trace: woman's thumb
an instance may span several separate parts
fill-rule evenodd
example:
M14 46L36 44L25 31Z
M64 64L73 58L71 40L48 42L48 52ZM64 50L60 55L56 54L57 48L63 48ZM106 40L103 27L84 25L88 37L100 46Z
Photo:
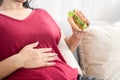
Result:
M38 41L36 42L29 45L29 46L33 48L38 46L39 42Z

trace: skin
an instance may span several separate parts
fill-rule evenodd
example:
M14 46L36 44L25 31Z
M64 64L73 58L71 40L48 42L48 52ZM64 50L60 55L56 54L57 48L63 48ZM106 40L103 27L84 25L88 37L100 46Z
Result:
M0 80L9 75L15 71L20 68L37 68L50 66L54 66L55 64L54 60L58 59L57 58L57 54L55 53L50 53L52 49L50 48L44 48L34 49L34 47L35 47L40 43L36 42L34 43L32 43L27 45L22 48L24 49L21 49L19 53L16 54L1 61L0 62ZM21 20L27 17L32 11L33 10L25 8L21 5L23 5L23 2L27 1L25 0L3 0L3 2L0 7L0 13L14 18L17 19ZM85 30L85 32L80 30L81 29L78 29L77 25L76 25L71 17L68 17L68 20L71 26L73 33L69 38L66 38L63 32L61 30L62 36L65 40L71 51L74 51L78 45L83 36L86 32ZM80 13L79 15L81 15Z

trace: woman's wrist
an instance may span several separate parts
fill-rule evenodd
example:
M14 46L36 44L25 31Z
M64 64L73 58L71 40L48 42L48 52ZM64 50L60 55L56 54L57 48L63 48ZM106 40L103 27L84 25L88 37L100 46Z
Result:
M68 39L67 37L66 42L69 47L71 51L74 51L78 45L81 40L81 35L79 34L75 35L77 34L72 34Z
M81 32L77 33L73 33L72 36L74 38L77 40L79 40L83 37L82 36Z
M16 54L14 55L9 57L4 60L0 61L0 80L5 77L9 75L17 70L22 67L21 62L21 61L18 54Z
M14 68L18 69L22 67L23 63L21 58L19 54L16 54L12 56L10 60L11 64L12 63Z

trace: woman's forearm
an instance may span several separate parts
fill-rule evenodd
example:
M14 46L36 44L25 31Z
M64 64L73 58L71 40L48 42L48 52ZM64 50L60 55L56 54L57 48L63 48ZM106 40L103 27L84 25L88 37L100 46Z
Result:
M14 55L2 61L0 61L0 80L6 77L21 67L21 65L19 61L19 57L16 55Z
M81 39L81 35L79 34L75 35L77 34L72 34L69 38L65 38L65 40L67 44L71 51L74 51L77 47L79 44Z

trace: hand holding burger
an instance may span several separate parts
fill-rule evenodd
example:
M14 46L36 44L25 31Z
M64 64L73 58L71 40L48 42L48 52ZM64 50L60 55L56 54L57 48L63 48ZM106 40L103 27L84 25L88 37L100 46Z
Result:
M79 11L78 10L73 10L73 11L71 11L68 13L68 19L72 27L76 24L78 28L83 31L84 29L88 28L89 25L88 19ZM71 21L72 18L72 21ZM73 22L75 22L73 23ZM74 23L76 23L74 24Z

